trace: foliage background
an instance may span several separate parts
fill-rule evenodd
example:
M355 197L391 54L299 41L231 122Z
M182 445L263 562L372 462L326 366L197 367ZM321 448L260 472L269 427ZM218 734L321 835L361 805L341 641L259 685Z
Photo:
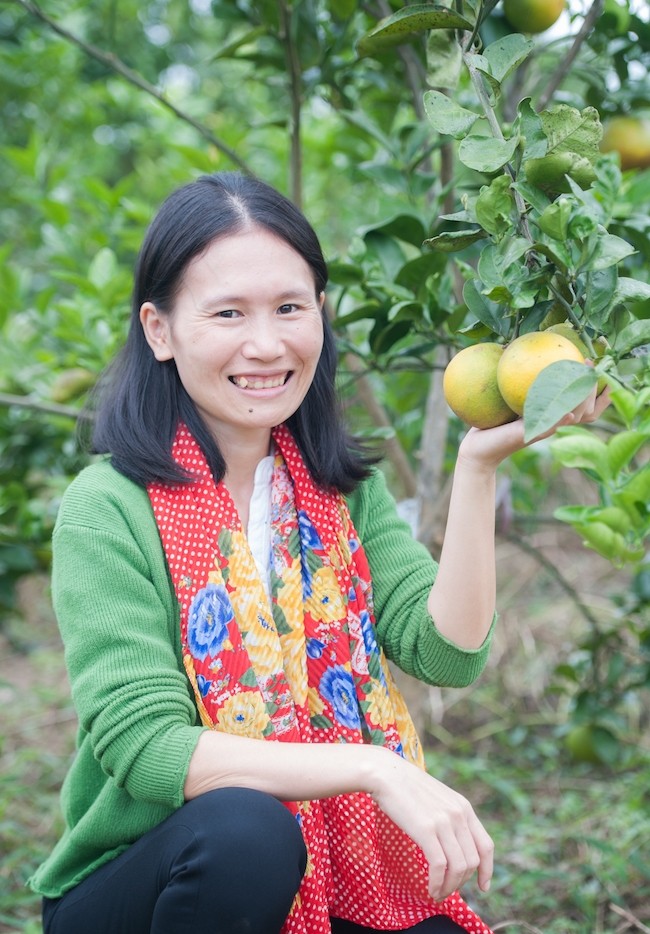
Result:
M168 191L203 172L235 168L255 173L299 201L321 236L332 271L331 305L341 346L342 390L354 426L386 445L386 472L406 511L419 514L419 533L434 551L439 547L449 476L462 427L443 405L439 375L454 349L478 335L461 331L467 314L459 290L478 260L478 250L453 257L421 249L422 241L454 227L439 218L490 177L475 178L456 158L454 145L427 122L421 97L433 78L423 36L377 57L358 57L356 42L401 4L314 0L190 0L0 1L0 521L1 696L3 706L0 812L0 931L38 931L36 902L22 885L57 833L56 793L72 746L73 723L58 640L47 599L49 537L61 492L87 458L75 441L75 420L87 390L124 338L133 262L146 224ZM431 769L473 798L498 842L500 865L485 916L498 929L555 933L649 929L648 701L650 569L643 559L616 568L552 516L555 505L602 505L602 491L594 471L563 468L547 443L514 457L501 473L499 519L501 630L487 674L471 692L422 691L404 683L428 741ZM498 113L502 127L510 126L521 97L597 107L602 117L650 109L648 4L608 0L573 4L555 28L537 39L531 59L504 85ZM612 230L632 240L637 252L620 264L623 274L648 283L650 173L634 170L622 180ZM497 5L483 29L485 42L510 32ZM561 67L588 15L592 22L569 72ZM472 86L459 78L455 100L472 107ZM648 319L650 302L639 301L633 310L639 321ZM614 418L602 428L605 441L622 428ZM647 464L647 450L635 453L634 469Z

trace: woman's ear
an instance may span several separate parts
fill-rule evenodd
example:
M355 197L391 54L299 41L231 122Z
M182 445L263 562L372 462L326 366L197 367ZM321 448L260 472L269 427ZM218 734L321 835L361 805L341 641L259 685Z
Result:
M146 302L141 306L139 316L145 337L157 361L162 362L173 358L173 353L169 345L169 320L167 315L161 315L153 302Z

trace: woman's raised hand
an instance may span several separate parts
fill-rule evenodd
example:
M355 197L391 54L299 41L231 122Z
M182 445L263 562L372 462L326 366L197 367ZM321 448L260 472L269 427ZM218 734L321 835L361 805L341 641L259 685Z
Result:
M522 418L494 428L486 429L470 428L460 444L457 461L484 470L493 470L506 458L517 451L544 438L551 436L559 427L571 425L588 424L597 420L610 403L610 393L608 387L597 396L595 386L591 393L584 401L546 432L528 442L524 442L524 426Z
M429 866L429 895L437 900L443 899L461 887L477 872L479 888L488 890L493 869L494 844L467 799L419 768L387 750L377 748L377 753L382 756L379 767L374 769L374 783L371 794L384 813L422 849Z

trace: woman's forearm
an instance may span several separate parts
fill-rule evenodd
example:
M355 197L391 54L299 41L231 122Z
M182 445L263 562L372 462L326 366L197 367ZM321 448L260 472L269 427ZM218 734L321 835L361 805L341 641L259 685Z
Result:
M387 752L379 747L356 745L277 743L207 730L200 737L190 762L184 788L185 799L189 800L207 791L222 787L246 787L266 792L282 800L310 800L356 791L371 791L373 773L379 765L381 754Z
M446 529L436 580L429 597L428 609L439 631L446 637L463 648L476 649L484 642L494 617L496 594L495 550L494 544L496 472L488 468L482 470L473 465L468 466L459 460L455 472Z

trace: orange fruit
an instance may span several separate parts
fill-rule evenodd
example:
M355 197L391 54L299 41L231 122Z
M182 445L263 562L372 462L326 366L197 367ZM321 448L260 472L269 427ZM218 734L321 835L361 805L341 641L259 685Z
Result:
M497 382L499 390L507 405L519 415L523 414L525 400L531 385L539 373L552 363L561 360L571 360L584 363L584 356L571 340L548 329L543 331L532 332L521 335L505 347L497 368Z
M530 34L537 34L545 31L557 21L566 6L566 0L503 0L503 10L505 17L513 28L520 32Z
M460 419L471 426L484 429L494 427L513 420L517 417L505 402L497 386L497 368L504 349L501 344L485 342L472 345L461 350L454 356L446 368L443 378L443 391L448 405Z
M601 146L603 152L618 152L620 157L621 170L650 167L650 121L631 116L618 116L607 122L604 128Z

